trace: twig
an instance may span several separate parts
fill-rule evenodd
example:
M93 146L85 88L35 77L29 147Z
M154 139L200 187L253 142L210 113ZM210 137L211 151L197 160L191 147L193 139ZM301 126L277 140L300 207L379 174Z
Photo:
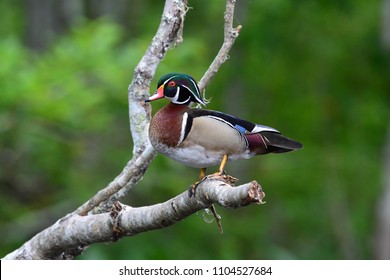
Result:
M218 214L214 205L211 205L209 208L209 209L212 213L216 221L220 234L223 234L223 229L221 221L221 216Z
M235 41L239 34L243 26L240 25L234 28L233 26L234 12L235 4L236 0L227 0L226 5L224 19L224 41L217 55L206 72L201 79L198 84L200 91L203 91L214 76L217 72L222 64L228 59L228 54Z
M237 208L251 204L263 204L264 193L256 181L235 187L229 185L221 178L206 180L199 184L195 197L189 197L187 191L165 202L149 206L134 208L117 202L109 213L104 213L93 215L82 216L71 214L59 220L55 224L36 235L17 250L7 255L3 259L72 259L81 253L85 247L93 243L115 241L125 236L131 236L143 232L163 228L172 225L198 211L209 207L214 203L227 207Z

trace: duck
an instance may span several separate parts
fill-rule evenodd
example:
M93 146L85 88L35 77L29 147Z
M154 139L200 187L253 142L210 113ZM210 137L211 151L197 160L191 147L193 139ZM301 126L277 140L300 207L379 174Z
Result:
M145 103L154 101L163 98L167 99L171 102L155 113L151 120L149 127L149 137L151 144L156 151L178 162L187 166L200 169L200 180L190 188L190 196L195 195L196 187L205 176L206 168L213 166L219 166L217 175L225 174L225 167L228 161L248 159L258 155L273 153L284 153L300 149L304 146L299 142L283 135L275 128L251 122L223 112L199 108L199 104L205 107L207 102L202 97L197 83L193 77L187 74L179 73L169 73L159 79L155 93L145 100ZM191 107L191 103L197 103L198 107Z

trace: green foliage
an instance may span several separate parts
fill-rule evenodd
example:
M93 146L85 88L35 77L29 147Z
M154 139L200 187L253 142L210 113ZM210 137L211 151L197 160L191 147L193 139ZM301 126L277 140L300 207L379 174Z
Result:
M379 4L374 1L310 1L238 1L236 24L243 24L243 29L227 61L207 89L207 98L212 98L209 108L224 111L280 129L283 133L303 142L305 149L291 154L270 155L228 164L228 172L244 182L257 179L266 191L266 204L236 210L218 208L226 234L220 237L215 223L207 224L201 212L169 228L123 239L114 244L97 244L90 247L81 258L110 259L318 259L373 258L372 243L375 226L376 203L381 193L381 175L382 153L389 116L390 67L389 56L379 46ZM34 234L79 205L103 187L120 172L131 155L132 147L128 121L127 87L131 80L133 70L149 43L156 29L161 13L151 1L144 5L151 7L148 14L137 19L141 28L129 31L108 19L82 20L40 54L25 48L19 36L20 24L14 21L21 13L16 7L7 7L11 12L2 20L12 33L2 29L0 79L0 209L2 236L0 255L16 248ZM154 81L167 72L185 72L199 79L217 52L222 40L223 2L193 1L187 16L183 43L169 53L159 67ZM197 171L158 155L143 179L124 203L139 206L161 202L185 190L198 176ZM52 220L38 220L38 213L52 212ZM162 101L152 105L154 112L166 104ZM127 39L129 33L137 35Z

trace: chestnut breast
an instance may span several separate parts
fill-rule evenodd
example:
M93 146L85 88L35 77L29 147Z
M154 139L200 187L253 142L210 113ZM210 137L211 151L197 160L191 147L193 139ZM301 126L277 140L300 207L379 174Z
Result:
M173 147L177 146L180 138L182 127L183 114L189 109L187 105L175 105L171 103L157 112L152 119L149 129L149 137L152 144L155 147L159 146L159 144L163 144L169 147Z

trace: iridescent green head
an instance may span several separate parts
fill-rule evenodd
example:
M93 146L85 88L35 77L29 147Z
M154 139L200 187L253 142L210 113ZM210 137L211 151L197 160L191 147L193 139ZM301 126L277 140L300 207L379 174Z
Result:
M202 98L197 84L195 80L190 76L186 74L174 73L170 73L163 76L159 79L157 87L157 92L144 102L153 101L164 97L170 100L172 103L180 105L187 105L191 102L195 102L201 104L205 106L206 104Z

